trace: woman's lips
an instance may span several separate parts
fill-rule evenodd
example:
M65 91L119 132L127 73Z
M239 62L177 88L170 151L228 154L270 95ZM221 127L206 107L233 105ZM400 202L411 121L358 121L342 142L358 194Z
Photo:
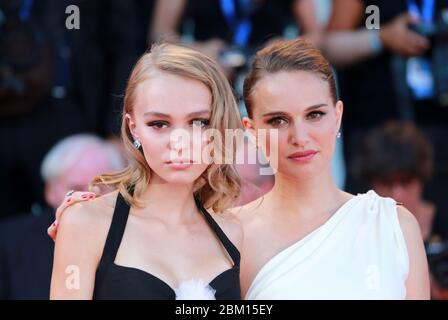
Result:
M305 162L309 161L314 157L317 152L312 150L307 150L309 151L297 152L292 154L288 156L288 158L294 161L299 162Z
M192 166L193 165L193 161L191 160L177 160L173 161L169 161L165 163L172 169L179 170L183 170L188 168Z

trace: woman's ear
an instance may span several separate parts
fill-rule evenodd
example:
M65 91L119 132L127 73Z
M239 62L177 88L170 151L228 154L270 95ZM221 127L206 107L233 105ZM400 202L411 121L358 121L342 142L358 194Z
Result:
M255 130L254 127L254 125L253 120L247 117L243 117L242 121L243 127L244 125L245 130Z
M341 125L343 113L343 107L344 109L343 103L340 99L336 104L335 106L336 116L336 132L340 132L341 128Z
M242 121L243 127L244 127L246 132L248 133L250 138L256 146L257 136L256 130L254 126L253 120L247 117L243 117Z
M134 138L134 139L139 137L138 136L135 131L136 126L134 121L129 113L126 113L125 117L130 131Z

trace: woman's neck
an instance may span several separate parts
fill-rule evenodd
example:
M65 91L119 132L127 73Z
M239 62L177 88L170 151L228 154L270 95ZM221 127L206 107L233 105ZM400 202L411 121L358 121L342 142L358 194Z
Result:
M335 211L352 196L340 190L336 185L331 175L330 168L320 174L308 179L294 179L278 172L275 179L275 184L272 190L268 193L267 198L270 199L272 204L277 207L276 214L280 212L287 215L301 216L305 219L313 219L330 214Z
M191 222L197 221L197 207L194 200L193 193L193 184L172 184L153 176L148 185L142 193L140 200L143 204L142 213L157 217L171 224L188 224Z

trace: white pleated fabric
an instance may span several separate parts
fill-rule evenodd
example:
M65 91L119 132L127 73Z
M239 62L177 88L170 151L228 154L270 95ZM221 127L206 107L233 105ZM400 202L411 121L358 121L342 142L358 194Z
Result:
M409 268L409 259L406 245L398 220L396 203L393 199L380 197L372 190L364 194L358 194L345 203L327 222L299 241L278 253L264 265L255 278L246 295L247 300L269 299L404 299L406 295L405 283Z

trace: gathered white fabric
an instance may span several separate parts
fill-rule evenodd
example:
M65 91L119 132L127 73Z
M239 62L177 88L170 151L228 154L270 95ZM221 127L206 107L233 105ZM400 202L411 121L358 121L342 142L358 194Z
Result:
M398 219L396 202L392 199L380 197L372 190L364 194L358 194L345 203L327 222L297 242L278 253L263 266L255 278L246 295L246 299L376 299L404 299L406 295L405 283L409 269L409 260L405 240Z
M192 279L188 281L183 281L179 284L178 288L174 289L176 296L176 300L216 300L215 294L216 290L214 289L208 284L201 280Z

